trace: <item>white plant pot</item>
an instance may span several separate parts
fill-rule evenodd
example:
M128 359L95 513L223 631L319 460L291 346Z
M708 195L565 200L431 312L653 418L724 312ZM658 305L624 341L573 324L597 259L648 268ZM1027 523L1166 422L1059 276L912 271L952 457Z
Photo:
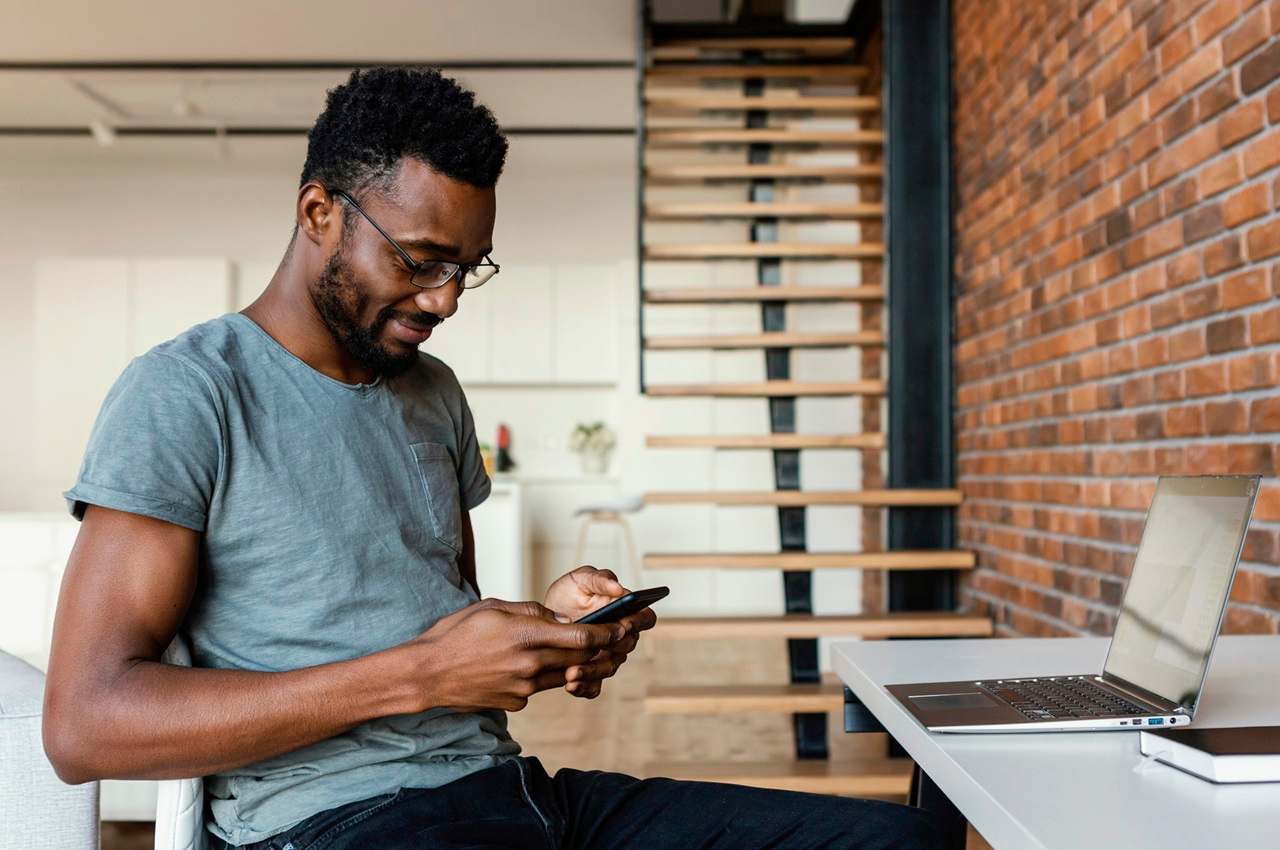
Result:
M582 474L587 475L602 475L607 472L611 457L611 451L584 451L579 454Z

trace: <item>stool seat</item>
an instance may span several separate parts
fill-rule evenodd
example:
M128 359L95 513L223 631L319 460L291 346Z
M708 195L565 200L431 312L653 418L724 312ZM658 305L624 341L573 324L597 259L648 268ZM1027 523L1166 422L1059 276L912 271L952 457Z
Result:
M608 499L587 503L579 507L574 511L574 516L599 513L609 513L616 514L637 512L643 508L644 503L643 496L633 494L612 499Z

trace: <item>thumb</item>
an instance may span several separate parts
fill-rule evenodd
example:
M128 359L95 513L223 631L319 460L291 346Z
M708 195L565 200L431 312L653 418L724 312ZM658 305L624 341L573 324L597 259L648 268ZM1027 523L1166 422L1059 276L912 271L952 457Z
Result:
M619 582L611 571L595 571L588 573L584 573L581 577L581 586L593 594L610 597L618 597L626 595L629 591Z
M512 602L494 599L485 601L489 602L489 606L513 615L554 621L556 617L554 613L539 603L531 601Z

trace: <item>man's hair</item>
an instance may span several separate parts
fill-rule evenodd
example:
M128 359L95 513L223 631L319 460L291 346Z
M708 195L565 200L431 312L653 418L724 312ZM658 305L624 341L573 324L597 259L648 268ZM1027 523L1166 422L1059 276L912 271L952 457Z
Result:
M508 144L489 108L475 102L475 95L435 70L383 67L353 71L347 82L328 91L325 109L310 130L307 155L299 185L315 181L329 189L356 194L372 184L387 189L401 158L410 155L450 178L482 188L494 187L503 167Z

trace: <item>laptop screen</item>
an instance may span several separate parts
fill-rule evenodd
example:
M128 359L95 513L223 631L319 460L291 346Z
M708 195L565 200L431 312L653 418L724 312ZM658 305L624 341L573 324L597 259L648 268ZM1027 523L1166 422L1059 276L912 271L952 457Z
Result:
M1251 512L1259 478L1252 476L1163 477L1158 481L1103 671L1186 707L1194 707L1207 668L1209 656L1218 631Z

